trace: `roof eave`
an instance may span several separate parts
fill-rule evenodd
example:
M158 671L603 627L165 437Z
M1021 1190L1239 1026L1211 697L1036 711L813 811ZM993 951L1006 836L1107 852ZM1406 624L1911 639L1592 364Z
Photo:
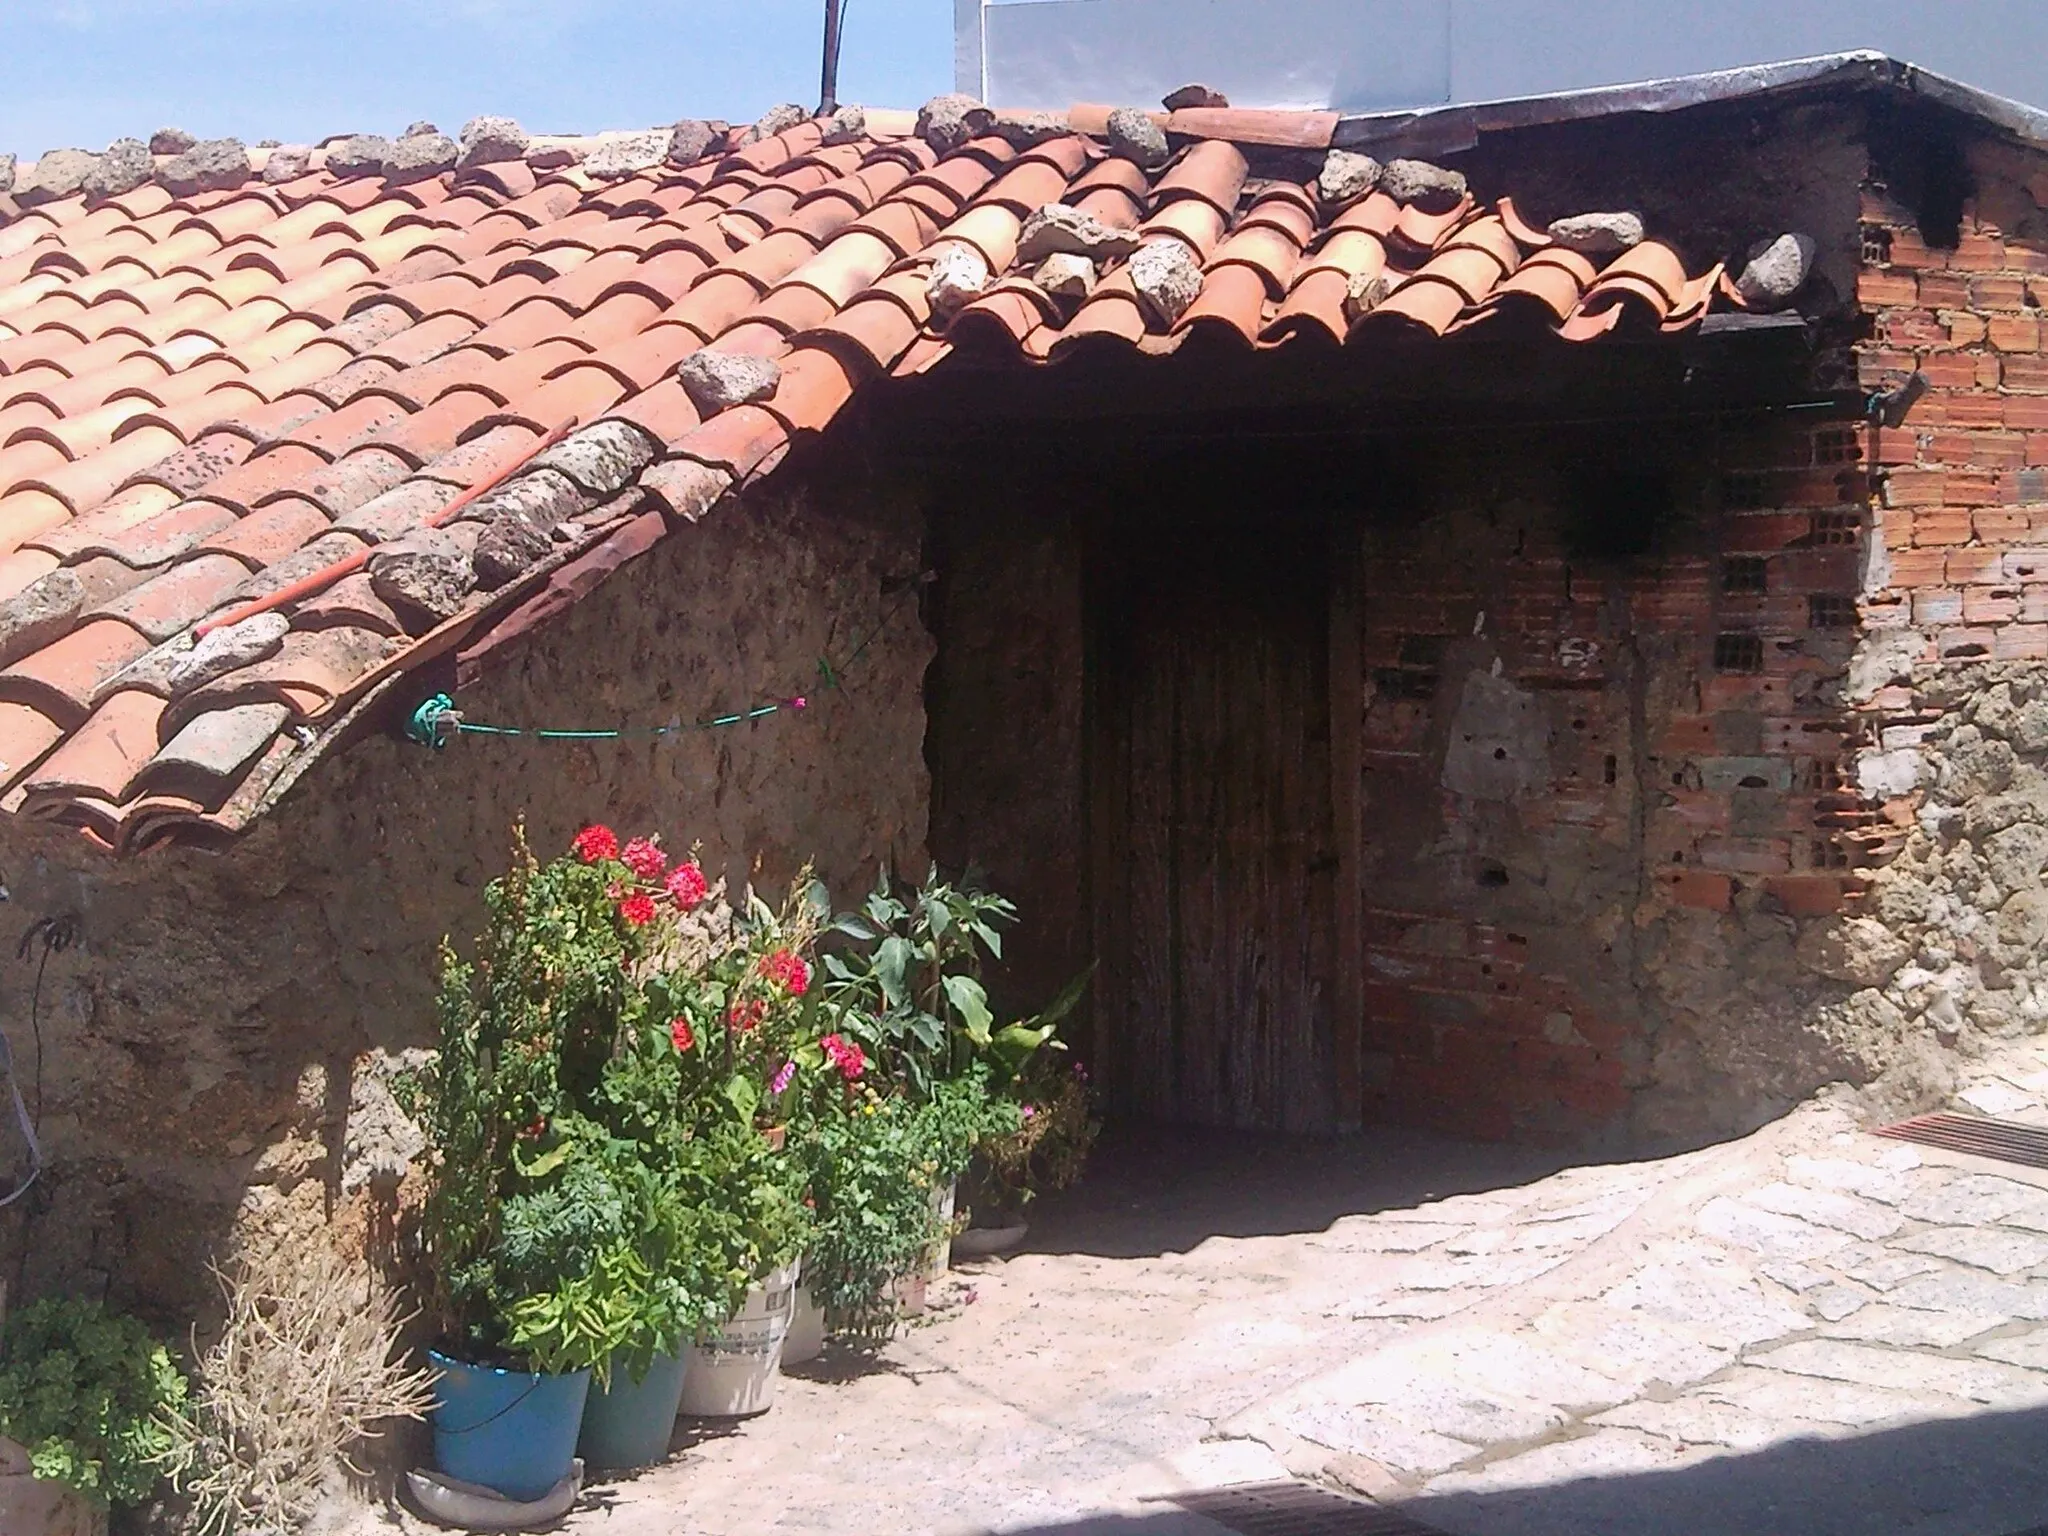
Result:
M1716 103L1822 94L1831 91L1884 91L1921 98L1972 118L2025 143L2048 148L2048 113L1874 51L1857 50L1679 77L1465 105L1349 116L1340 119L1332 142L1342 148L1396 147L1418 153L1446 154L1473 147L1484 134L1638 113L1668 113Z

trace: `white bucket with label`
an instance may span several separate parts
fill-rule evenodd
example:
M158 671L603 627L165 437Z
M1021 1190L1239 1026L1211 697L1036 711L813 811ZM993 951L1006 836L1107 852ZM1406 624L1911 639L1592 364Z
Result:
M700 1417L739 1417L762 1413L772 1406L781 1359L794 1313L799 1267L793 1263L775 1271L749 1290L741 1310L716 1334L689 1348L680 1408L681 1415Z

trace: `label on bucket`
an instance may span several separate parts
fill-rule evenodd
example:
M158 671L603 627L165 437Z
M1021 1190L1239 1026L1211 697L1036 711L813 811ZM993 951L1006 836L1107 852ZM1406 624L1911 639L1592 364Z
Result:
M773 1355L787 1335L794 1311L795 1289L794 1277L784 1280L762 1293L758 1305L751 1303L719 1333L698 1346L710 1365L749 1359L764 1362Z

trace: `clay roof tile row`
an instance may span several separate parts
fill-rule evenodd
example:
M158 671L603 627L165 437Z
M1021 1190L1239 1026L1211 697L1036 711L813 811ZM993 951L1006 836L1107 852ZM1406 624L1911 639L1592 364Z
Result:
M871 113L865 136L827 145L819 122L609 182L528 160L478 167L403 186L316 169L282 184L176 198L155 184L93 206L74 196L26 209L0 197L0 609L55 615L0 658L0 808L69 822L122 849L175 837L213 843L239 829L363 696L512 610L534 579L608 537L644 543L645 512L609 501L634 489L576 464L669 461L714 487L767 473L800 435L824 430L865 380L937 367L956 349L1034 365L1092 346L1163 353L1200 334L1246 349L1441 338L1517 314L1567 339L1690 326L1727 293L1718 268L1695 276L1671 248L1648 241L1603 265L1554 245L1506 200L1425 209L1376 191L1343 207L1324 206L1310 181L1252 173L1260 146L1317 151L1331 142L1329 115L1192 108L1158 117L1182 148L1156 172L1108 152L1103 109L1074 108L1070 132L1021 149L993 132L942 155L912 133L908 114ZM472 545L486 521L520 512L553 529L558 548L439 619L395 610L360 564L365 551L413 532L510 474L450 524ZM1017 254L1025 221L1059 203L1147 241L1178 241L1201 271L1200 291L1176 314L1142 292L1121 256L1097 262L1093 292L1079 302L1041 289ZM772 394L706 417L674 370L705 346L777 362ZM989 283L948 317L929 298L934 258L948 244L977 253ZM261 599L287 621L203 667L198 630ZM522 461L571 422L578 453L540 469Z

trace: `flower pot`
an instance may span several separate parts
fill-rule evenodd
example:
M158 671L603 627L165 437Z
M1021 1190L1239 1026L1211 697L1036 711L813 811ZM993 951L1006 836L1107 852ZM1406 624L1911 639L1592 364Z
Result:
M950 1265L952 1238L950 1229L955 1214L957 1195L957 1180L949 1180L944 1184L933 1187L931 1198L934 1217L948 1233L926 1250L921 1273L927 1284L934 1284L941 1280Z
M799 1286L795 1294L793 1314L780 1361L783 1367L810 1361L821 1355L827 1334L825 1311L808 1287Z
M593 1385L585 1407L577 1450L588 1464L611 1469L629 1469L653 1465L666 1458L685 1380L685 1360L681 1351L656 1355L642 1379L633 1380L623 1366L615 1365L609 1387Z
M984 1227L970 1227L955 1236L953 1252L955 1257L963 1259L981 1258L1006 1253L1020 1246L1028 1234L1028 1224L1020 1217L1012 1217L1003 1225Z
M741 1311L716 1334L704 1339L687 1351L687 1364L680 1408L685 1415L720 1418L743 1417L763 1412L772 1406L782 1351L793 1315L798 1266L792 1264L775 1271L749 1290Z
M468 1364L430 1350L429 1358L438 1373L432 1417L435 1466L449 1476L522 1502L540 1499L570 1474L590 1381L589 1370L559 1375L512 1371Z

